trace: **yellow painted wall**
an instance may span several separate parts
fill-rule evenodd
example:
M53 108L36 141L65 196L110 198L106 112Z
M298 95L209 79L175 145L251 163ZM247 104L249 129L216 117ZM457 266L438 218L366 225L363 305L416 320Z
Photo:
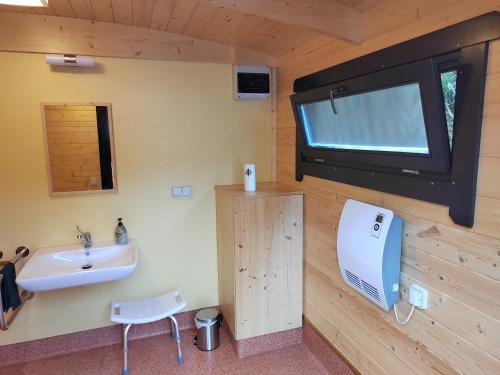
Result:
M75 224L91 231L96 241L112 239L116 218L122 216L131 236L137 239L140 247L139 265L134 274L124 281L39 293L25 306L9 331L0 333L0 345L51 336L108 325L108 306L111 299L148 297L178 287L184 292L190 310L218 303L216 257L214 185L242 182L241 167L245 162L256 162L258 181L271 179L271 111L269 102L233 102L231 94L231 66L218 64L99 58L99 68L88 71L83 69L65 69L54 72L45 63L41 54L0 53L0 247L8 258L20 244L32 248L77 242ZM40 102L56 102L62 101L79 102L112 102L119 192L84 196L49 198L43 141ZM192 184L193 198L170 198L171 185Z

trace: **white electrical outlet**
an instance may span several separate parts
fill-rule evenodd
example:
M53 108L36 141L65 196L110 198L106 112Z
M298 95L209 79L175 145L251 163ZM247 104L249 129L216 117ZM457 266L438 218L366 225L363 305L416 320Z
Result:
M428 291L425 289L421 287L416 284L412 284L409 288L409 303L420 309L427 309L428 305Z

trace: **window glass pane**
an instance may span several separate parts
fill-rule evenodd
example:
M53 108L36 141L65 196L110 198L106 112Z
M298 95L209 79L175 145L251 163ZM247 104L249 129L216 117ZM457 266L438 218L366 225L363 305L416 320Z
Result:
M300 105L299 110L309 146L314 147L339 149L429 154L427 138L420 92L419 83L414 83L401 86L363 93L334 99L334 105L337 113L334 113L332 103L329 99Z
M456 86L457 70L441 73L441 83L443 92L444 104L444 108L447 126L450 145L450 150L452 147L453 136L454 120L455 101L456 91Z

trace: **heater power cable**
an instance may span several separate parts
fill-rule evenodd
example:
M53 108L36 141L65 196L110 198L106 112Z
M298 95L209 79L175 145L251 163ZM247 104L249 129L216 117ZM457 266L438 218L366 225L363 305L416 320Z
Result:
M399 317L397 308L397 304L394 304L394 312L396 321L401 325L404 325L408 323L415 309L415 305L412 304L412 306L411 310L409 314L405 320L401 321Z

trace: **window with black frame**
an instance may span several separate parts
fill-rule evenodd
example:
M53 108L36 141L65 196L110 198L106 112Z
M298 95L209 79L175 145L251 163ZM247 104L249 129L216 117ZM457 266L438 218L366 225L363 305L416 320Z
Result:
M297 125L296 150L296 180L301 181L304 175L310 175L447 205L450 207L450 215L456 223L469 226L473 224L478 161L488 45L488 41L500 37L500 16L495 12L415 39L296 80L291 101Z
M412 82L396 86L377 89L371 91L336 97L332 93L331 98L303 104L299 106L300 115L302 120L308 147L357 151L380 152L389 152L422 155L426 156L430 154L419 82Z
M447 172L449 168L448 134L441 111L440 101L435 89L434 65L431 59L426 60L343 81L338 83L294 95L293 99L300 125L305 146L302 152L304 158L329 163L351 163L358 166L369 165L377 169L403 171L401 170Z
M308 103L300 104L299 111L303 124L306 141L309 147L329 149L376 152L388 152L429 156L430 152L424 116L420 86L419 82L411 82L397 86L381 88L376 90L343 96L336 96L332 90L330 98ZM451 70L440 74L442 91L444 100L442 109L445 114L447 134L451 151L452 147L457 70Z

